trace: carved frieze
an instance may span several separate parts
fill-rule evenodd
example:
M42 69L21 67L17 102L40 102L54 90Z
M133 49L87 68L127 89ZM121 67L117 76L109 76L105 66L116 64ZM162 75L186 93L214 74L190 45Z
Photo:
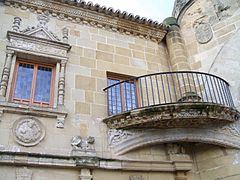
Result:
M44 138L45 134L45 130L42 124L38 119L31 117L23 117L25 118L21 118L15 121L13 127L13 132L15 140L21 145L26 146L34 146L38 144Z
M150 19L148 20L145 18L141 18L138 16L134 16L125 12L122 13L118 10L114 12L109 7L108 11L106 8L102 7L83 4L75 1L72 3L67 3L55 1L41 1L35 0L31 1L25 0L6 0L6 5L18 4L14 7L21 7L23 6L28 8L33 9L39 12L46 12L50 13L54 17L58 16L60 19L88 25L113 31L117 31L121 33L129 34L143 38L149 39L153 41L157 41L160 42L164 37L167 32L165 26L161 23L155 22Z
M223 106L211 104L193 103L188 103L186 104L180 104L161 106L162 105L152 108L150 107L123 113L113 116L104 119L103 121L107 124L109 128L131 129L135 128L174 128L195 127L210 126L216 124L222 125L230 123L235 122L239 119L239 112L235 109Z

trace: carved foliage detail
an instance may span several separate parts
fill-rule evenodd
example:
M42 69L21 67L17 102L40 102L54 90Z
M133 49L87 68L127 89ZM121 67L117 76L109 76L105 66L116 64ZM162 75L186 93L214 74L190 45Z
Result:
M13 133L16 141L20 144L24 146L32 146L36 145L43 139L45 135L45 131L40 121L35 118L31 117L26 117L28 118L21 118L15 121L13 127Z

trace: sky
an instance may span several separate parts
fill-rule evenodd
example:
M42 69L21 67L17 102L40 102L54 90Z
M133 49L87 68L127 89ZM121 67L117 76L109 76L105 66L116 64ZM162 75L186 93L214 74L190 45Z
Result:
M135 15L139 15L141 17L145 17L149 19L151 19L155 21L161 22L166 18L171 16L173 8L174 2L176 0L89 0L95 4L97 4L96 3L102 6L110 7L114 8L114 10L120 9L122 11L120 12L126 11ZM88 0L86 0L87 3Z

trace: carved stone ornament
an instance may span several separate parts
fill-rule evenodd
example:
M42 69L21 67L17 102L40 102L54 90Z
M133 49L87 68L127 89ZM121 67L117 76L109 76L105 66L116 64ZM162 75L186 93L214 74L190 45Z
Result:
M131 175L129 178L129 180L143 180L143 177L140 175Z
M45 134L45 130L41 122L37 119L33 117L23 117L25 118L21 118L15 121L13 125L13 132L15 140L21 145L26 146L34 146L38 144L44 138Z
M94 137L88 136L90 137L84 138L83 138L80 136L74 136L71 141L71 144L73 148L73 150L84 151L95 151L94 147L94 143L95 141Z
M109 31L118 32L128 35L139 36L137 37L149 39L155 42L161 42L165 36L167 32L167 28L163 24L153 20L138 16L138 15L134 16L132 13L122 12L119 10L114 11L113 8L107 8L104 6L94 5L91 2L87 3L84 1L75 1L71 0L67 1L51 0L52 1L24 0L6 0L5 5L14 5L14 7L26 7L24 9L31 9L32 11L43 12L47 11L53 17L57 17L62 20L71 21L77 23L96 27L105 29Z
M133 135L133 133L125 130L117 129L110 129L108 133L109 145L114 145L119 143L123 140L128 138L128 137Z
M176 0L173 12L173 16L177 18L184 7L190 0Z
M212 39L213 35L212 29L210 24L208 23L202 23L198 25L195 28L195 33L197 41L201 44L203 44L207 43Z
M152 107L148 107L134 110L130 112L126 112L105 118L103 121L111 129L134 129L149 128L147 129L156 128L183 128L203 127L218 124L219 126L222 125L235 122L239 120L239 112L235 109L228 107L211 104L205 104L194 102L196 103L192 103L169 105L161 105ZM110 138L113 140L120 135Z
M33 170L31 170L26 167L22 168L17 168L16 171L16 180L32 180L32 173L33 175L32 171Z

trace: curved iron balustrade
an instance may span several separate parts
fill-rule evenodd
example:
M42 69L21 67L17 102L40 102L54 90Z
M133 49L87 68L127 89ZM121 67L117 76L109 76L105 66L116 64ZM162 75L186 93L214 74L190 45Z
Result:
M181 71L177 72L167 72L151 74L138 77L116 83L114 83L109 80L109 86L103 90L108 92L108 109L109 115L112 115L131 110L150 106L159 105L179 103L194 102L211 103L215 104L224 105L228 107L234 107L234 105L231 94L229 88L229 84L223 79L217 76L205 73L200 72L186 71Z

